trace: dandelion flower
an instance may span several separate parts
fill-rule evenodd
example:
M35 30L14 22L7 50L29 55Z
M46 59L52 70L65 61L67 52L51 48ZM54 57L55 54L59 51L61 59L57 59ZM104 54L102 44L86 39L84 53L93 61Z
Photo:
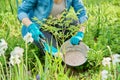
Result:
M114 65L119 62L120 62L120 55L118 54L113 54L112 57L112 61L113 65Z
M24 37L24 41L27 43L31 42L32 44L33 41L32 34L28 32Z
M106 80L108 77L108 71L107 70L103 70L101 73L101 78L102 80Z
M103 58L102 63L103 66L109 66L110 68L110 64L111 58L107 57L108 58Z
M8 47L6 41L3 39L1 39L0 42L0 56L4 54Z

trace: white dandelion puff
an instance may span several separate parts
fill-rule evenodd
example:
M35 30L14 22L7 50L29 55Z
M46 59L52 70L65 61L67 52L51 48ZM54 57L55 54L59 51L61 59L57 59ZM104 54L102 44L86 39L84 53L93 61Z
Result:
M25 38L23 38L26 43L30 43L28 42L32 43L33 41L32 34L28 32L24 37Z
M4 55L5 51L0 49L0 56L3 55Z
M21 60L20 62L20 58L23 56L24 50L24 49L19 47L15 47L13 51L12 50L10 54L11 54L9 61L10 59L10 64L15 65L16 64L20 64Z
M11 56L10 59L10 64L15 65L16 64L20 64L21 60L20 62L19 56L15 55L17 56Z
M9 54L11 54L11 56L16 56L17 54L18 57L22 57L23 55L24 49L19 47L15 47L13 51Z
M7 43L4 39L1 39L0 42L0 56L4 54L7 49L8 48Z
M103 70L101 73L101 80L106 80L108 77L108 71L107 70Z
M120 62L120 54L114 54L110 57L112 57L112 61L113 65L114 65L119 62Z
M0 49L5 49L6 50L8 48L7 43L4 39L1 39L0 42Z
M102 63L103 66L109 66L110 68L110 65L111 61L110 63L111 59L110 57L105 57L107 58L103 58Z

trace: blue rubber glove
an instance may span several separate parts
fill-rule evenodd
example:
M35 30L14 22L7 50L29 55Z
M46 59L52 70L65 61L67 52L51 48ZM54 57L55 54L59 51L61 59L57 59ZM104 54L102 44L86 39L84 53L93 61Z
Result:
M58 51L54 46L50 46L46 43L44 43L44 50L48 52L48 53L52 53L53 57Z
M81 40L83 39L84 35L84 33L82 32L77 32L77 34L70 39L71 44L74 45L78 45Z
M36 41L38 42L40 38L45 38L43 34L39 29L34 23L33 23L29 25L28 28L28 33L29 31L32 35L32 38Z

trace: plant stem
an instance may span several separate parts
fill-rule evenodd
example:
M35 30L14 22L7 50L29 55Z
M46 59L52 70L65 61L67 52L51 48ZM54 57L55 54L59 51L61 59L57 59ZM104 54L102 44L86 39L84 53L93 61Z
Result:
M27 43L25 43L25 47L26 49L25 54L26 54L25 58L26 62L26 67L25 65L26 69L26 77L28 80L28 74L27 76L28 72L27 74L28 69L27 64L28 64L27 61L27 57L28 47Z

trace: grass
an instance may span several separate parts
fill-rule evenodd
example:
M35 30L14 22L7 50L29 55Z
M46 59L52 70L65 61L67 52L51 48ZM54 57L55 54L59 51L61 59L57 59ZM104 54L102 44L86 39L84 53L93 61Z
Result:
M102 66L102 62L103 58L111 56L111 54L120 54L120 27L120 1L118 0L105 0L107 1L101 0L102 1L96 0L84 0L85 5L88 13L89 19L87 23L86 22L87 27L84 39L83 40L90 48L91 49L89 53L88 54L88 61L84 64L82 66L74 67L69 67L63 63L61 59L59 58L55 58L47 53L44 56L36 46L31 44L25 45L25 43L22 38L21 33L21 25L19 21L17 19L16 8L17 6L13 4L16 4L14 0L8 0L10 1L5 0L1 0L0 3L2 3L0 6L0 39L4 38L8 44L8 48L4 56L0 56L0 80L36 80L36 75L39 74L41 79L42 80L101 80L101 71L105 69L109 71L111 74L108 79L109 80L119 80L120 78L120 63L110 68ZM9 63L10 53L16 46L20 46L21 47L25 50L22 58L21 59L21 63L18 65L10 66ZM73 13L68 14L72 16Z

